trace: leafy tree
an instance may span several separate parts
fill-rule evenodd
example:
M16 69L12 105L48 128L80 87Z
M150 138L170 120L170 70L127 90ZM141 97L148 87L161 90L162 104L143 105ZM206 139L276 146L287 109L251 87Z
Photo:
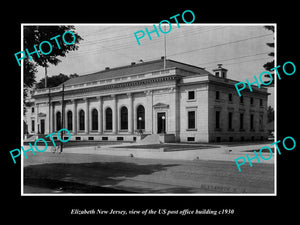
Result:
M60 73L59 75L48 77L47 82L48 86L47 86L48 88L55 87L68 80L71 78L78 77L79 75L75 73L68 76L64 74ZM41 89L44 88L45 84L45 78L42 78L37 84L36 82L36 87L37 89Z
M41 66L47 68L49 64L56 65L62 61L57 57L65 57L68 52L77 50L79 46L78 45L81 40L83 40L75 31L75 26L24 26L24 49L28 49L29 53L34 51L34 46L37 46L37 50L40 43L44 41L48 41L53 44L51 53L47 55L40 53L40 57L35 53L31 55L33 62L31 63L24 63L24 76L29 76L31 79L24 79L29 82L24 84L30 87L32 85L32 78L34 78L31 74L26 74L25 72L32 70L37 66ZM75 43L71 45L67 45L63 42L62 37L67 30L73 32L76 38ZM71 34L67 34L63 37L65 37L66 42L70 43L73 41L73 37ZM43 51L46 52L50 51L50 46L43 44ZM50 40L50 39L59 35L61 36L54 40ZM24 60L27 59L26 61L30 61L27 56ZM56 43L56 39L60 47L60 49Z
M268 123L274 121L274 110L270 105L267 110L267 119Z
M24 26L24 51L26 48L30 52L34 52L34 45L38 49L40 43L44 41L48 41L53 44L51 53L47 55L40 53L38 58L37 53L31 54L32 62L27 55L24 59L24 85L23 83L24 90L23 94L24 98L24 106L27 105L26 100L28 89L32 87L35 82L37 70L37 67L40 66L45 67L45 73L50 64L56 65L62 61L57 57L65 57L68 52L77 50L79 46L78 45L81 40L83 40L75 31L75 26ZM67 31L71 31L75 36L75 40L74 44L70 45L66 45L62 39L62 35ZM66 34L64 37L66 42L71 43L73 40L73 36L70 34ZM48 52L50 49L49 45L43 44L43 52ZM60 35L60 37L56 38L56 40L50 40L52 38L57 36ZM60 46L60 50L57 45L56 41L57 41ZM24 113L26 112L25 107L24 108Z
M270 61L272 62L268 62L263 65L264 69L267 69L265 70L270 71L270 69L274 68L274 60ZM274 31L275 27L273 26L264 26L265 29L270 30L274 33ZM274 43L266 43L269 47L274 48ZM268 55L274 57L274 51L273 51L268 54Z

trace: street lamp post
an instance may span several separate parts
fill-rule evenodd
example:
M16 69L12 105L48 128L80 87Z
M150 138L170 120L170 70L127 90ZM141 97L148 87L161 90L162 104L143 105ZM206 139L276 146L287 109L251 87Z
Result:
M141 135L142 134L142 130L141 126L142 122L142 117L138 117L139 123L139 134Z
M162 126L162 130L163 132L161 133L165 134L165 121L166 117L164 116L162 116L162 121L163 119Z

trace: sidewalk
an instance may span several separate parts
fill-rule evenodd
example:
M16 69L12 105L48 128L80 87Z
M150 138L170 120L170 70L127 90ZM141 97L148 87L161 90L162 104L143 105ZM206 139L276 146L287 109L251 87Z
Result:
M194 150L172 151L164 152L162 148L158 149L144 149L130 148L132 146L137 146L137 144L129 144L127 143L120 146L125 147L129 147L127 148L117 148L121 145L107 145L97 146L75 147L67 147L63 149L64 153L92 154L103 155L125 156L139 158L160 159L185 160L210 160L229 161L233 161L239 157L246 157L247 154L251 158L255 156L254 152L248 152L248 150L257 150L257 154L259 155L259 149L265 146L269 146L266 144L251 145L237 146L230 146L220 145L214 148ZM263 163L274 164L274 155L276 154L274 151L273 156L270 160L265 160L261 159L260 162ZM263 152L264 158L268 158L270 154L269 152ZM253 161L256 162L255 158Z

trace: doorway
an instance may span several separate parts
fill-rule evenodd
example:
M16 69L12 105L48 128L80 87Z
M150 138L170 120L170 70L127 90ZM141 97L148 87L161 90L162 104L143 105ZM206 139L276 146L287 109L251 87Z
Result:
M164 112L161 112L157 113L157 131L158 135L160 133L166 133L166 113Z
M45 121L46 120L42 119L41 118L40 123L41 127L40 125L41 130L41 134L44 134L45 130Z

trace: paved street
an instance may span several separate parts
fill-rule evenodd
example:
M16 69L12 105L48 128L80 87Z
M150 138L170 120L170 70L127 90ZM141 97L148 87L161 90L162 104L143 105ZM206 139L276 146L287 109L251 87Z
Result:
M24 193L47 193L51 194L82 193L175 193L187 194L192 193L198 194L205 193L268 193L272 194L274 191L274 164L267 163L261 164L254 163L253 168L248 165L242 168L242 172L238 172L237 168L234 162L230 161L212 160L178 160L139 158L127 156L113 156L98 154L65 153L68 151L61 154L48 152L38 153L34 156L28 154L28 159L24 159Z

